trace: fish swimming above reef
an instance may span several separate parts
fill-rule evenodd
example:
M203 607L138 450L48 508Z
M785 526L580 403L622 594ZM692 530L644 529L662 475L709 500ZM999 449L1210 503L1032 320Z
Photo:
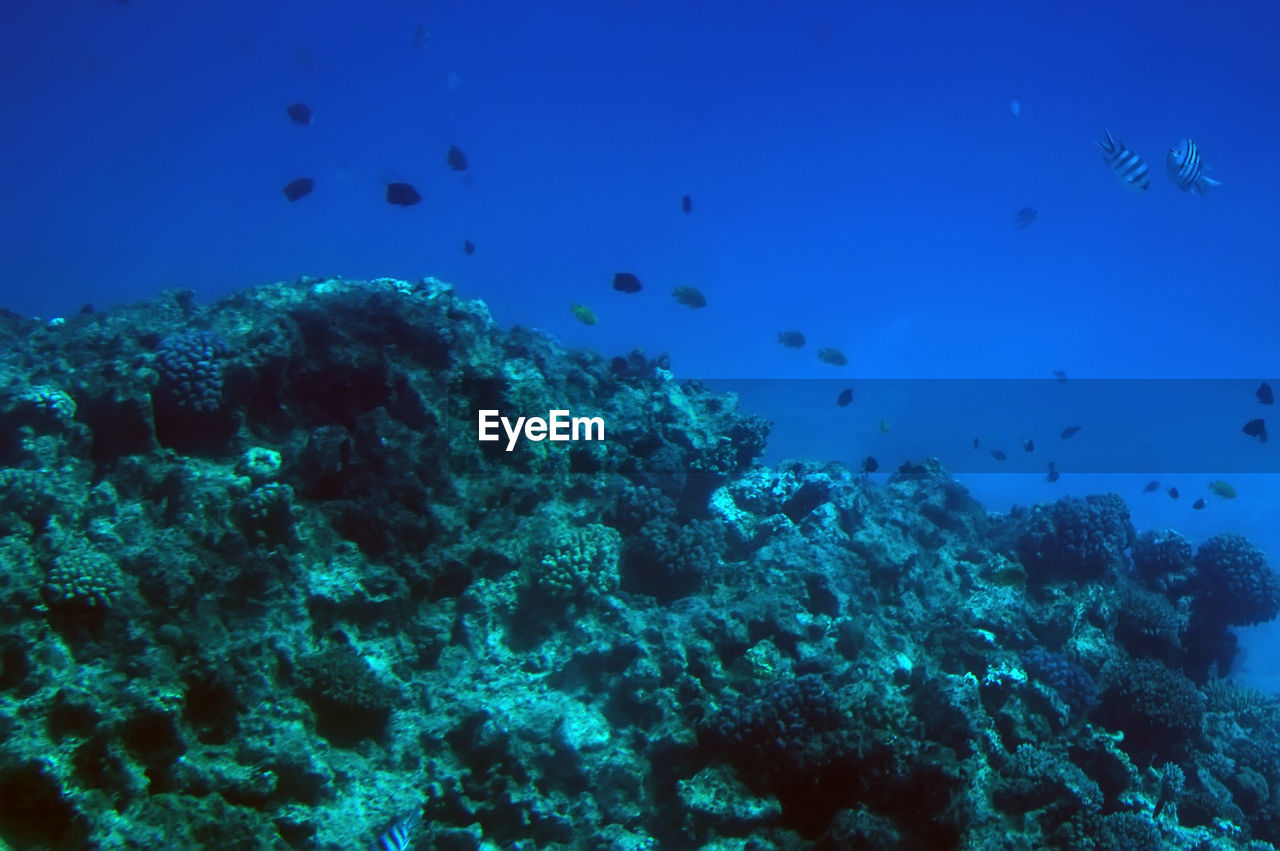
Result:
M1057 379L1058 383L1066 383L1067 379L1067 373L1063 370L1059 369L1052 372L1053 376Z
M1185 138L1175 147L1170 149L1166 157L1166 165L1169 176L1178 187L1187 193L1205 195L1208 189L1221 185L1219 181L1210 178L1205 174L1206 168L1200 156L1199 150L1193 140Z
M282 190L287 200L291 202L296 201L309 194L313 189L315 185L314 179L306 177L300 177L287 184Z
M1022 446L1025 452L1033 452L1035 447L1034 440L1030 438L1022 440Z
M862 471L869 474L877 471L879 467L878 461L873 456L867 456L862 463Z
M463 246L464 253L469 256L475 253L475 245L468 239L464 239Z
M1064 440L1069 439L1079 432L1082 426L1070 426L1063 430L1060 435L1060 438Z
M1176 487L1170 487L1167 492L1170 498L1175 500L1180 497L1180 493Z
M1195 510L1201 510L1205 508L1207 504L1206 500L1203 498L1199 498L1193 503L1192 508Z
M1048 471L1045 478L1047 482L1052 483L1058 481L1060 477L1060 473L1056 468L1054 461L1050 461L1048 464Z
M1268 436L1265 424L1265 420L1261 418L1249 420L1242 428L1243 433L1263 443L1267 442Z
M852 403L853 399L853 390L850 388L846 388L841 391L837 398L836 403L839 407L845 407Z
M691 196L687 194L682 196L681 203L681 208L683 213L687 214L691 213L693 207L691 197Z
M411 184L400 182L387 183L385 194L385 199L388 203L396 206L407 207L419 203L422 199L418 191Z
M803 348L806 342L804 334L799 331L790 330L781 332L777 336L777 342L787 348Z
M612 288L617 291L629 294L640 292L643 288L641 283L637 276L628 272L616 272L613 277Z
M290 120L301 125L308 125L312 122L313 116L312 110L307 106L299 102L295 102L286 108L286 113Z
M1236 488L1228 482L1221 480L1209 481L1208 487L1210 491L1216 495L1228 500L1237 498Z
M996 461L1003 462L1007 460L1007 455L1003 450L993 449L989 453Z
M589 325L596 325L598 320L594 311L590 308L581 304L575 303L570 305L570 311L574 317L584 324Z
M1038 211L1030 207L1024 207L1017 211L1013 218L1012 223L1017 229L1025 229L1037 220L1038 216Z
M701 291L694 287L690 286L677 286L672 290L672 295L678 303L696 309L705 307L707 304L707 300Z
M1148 166L1140 156L1112 137L1109 131L1104 131L1106 140L1094 140L1103 151L1103 158L1113 172L1127 187L1140 192L1147 192L1150 184Z
M820 348L817 354L818 359L826 363L836 366L844 366L848 364L848 359L840 350L833 348Z
M1160 489L1160 483L1156 480L1152 480L1145 485L1142 490L1143 493L1151 493Z
M1262 382L1255 392L1255 395L1260 403L1266 405L1270 405L1274 403L1274 395L1271 386L1266 382Z
M450 168L456 171L466 171L468 168L468 161L463 151L456 146L451 145L448 150L446 156L446 162Z

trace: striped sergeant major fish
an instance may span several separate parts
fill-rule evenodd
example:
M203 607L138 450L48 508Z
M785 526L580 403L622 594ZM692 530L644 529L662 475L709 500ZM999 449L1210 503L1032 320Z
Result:
M1094 139L1103 152L1104 161L1126 186L1136 191L1145 193L1150 188L1149 169L1142 157L1128 148L1121 142L1113 138L1109 131L1104 130L1105 140Z
M1167 169L1170 177L1179 188L1188 193L1205 195L1208 188L1220 185L1220 181L1210 178L1205 174L1206 168L1200 156L1198 148L1192 139L1185 138L1175 147L1170 149L1166 158Z

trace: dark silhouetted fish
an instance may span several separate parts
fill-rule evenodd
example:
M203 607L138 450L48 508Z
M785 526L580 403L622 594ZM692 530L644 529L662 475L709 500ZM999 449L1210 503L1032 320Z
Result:
M1178 489L1175 487L1169 487L1167 492L1171 499L1178 499L1180 495Z
M1263 443L1267 442L1268 436L1264 419L1259 418L1248 421L1242 428L1243 433L1258 440Z
M690 286L677 286L672 290L672 295L678 303L696 309L705 307L707 303L705 296L697 288Z
M1204 196L1209 188L1219 186L1220 182L1208 177L1205 173L1206 169L1202 161L1196 144L1190 138L1183 138L1176 147L1169 150L1166 159L1167 170L1170 177L1177 186L1185 192Z
M313 114L311 109L304 104L296 102L286 107L286 114L293 122L303 125L308 125L312 122Z
M1007 460L1007 456L1005 452L999 449L990 450L990 455L996 460L1002 462Z
M980 441L979 437L974 437L972 443L972 448L975 450L979 449Z
M1022 441L1022 446L1026 452L1030 452L1034 451L1034 440L1029 438Z
M307 195L314 189L315 182L312 178L302 177L294 180L287 184L282 190L286 198L291 202L296 201Z
M1157 480L1152 480L1145 485L1143 489L1143 493L1151 493L1156 491L1160 488L1160 484Z
M1205 498L1199 498L1193 503L1192 508L1195 510L1200 510L1206 507L1207 504Z
M632 294L642 291L642 285L637 276L631 273L625 272L617 272L613 277L613 281L612 286L614 290L625 293Z
M1122 143L1112 137L1109 131L1104 131L1106 140L1094 140L1103 151L1104 159L1115 175L1129 188L1144 193L1149 190L1149 170L1144 160Z
M387 202L393 205L407 207L419 203L422 199L418 191L411 184L400 182L387 183L385 197Z
M868 456L862 463L862 470L866 473L873 473L877 471L879 466L878 462L873 456Z
M446 161L450 168L456 171L466 171L468 167L467 159L463 151L457 147L451 145L447 152Z
M1261 404L1270 405L1274 403L1274 396L1271 386L1266 382L1262 382L1256 391L1255 394Z
M1072 426L1063 430L1060 435L1061 439L1069 439L1075 435L1081 428L1081 426Z
M1054 462L1050 461L1048 465L1048 471L1046 477L1046 481L1052 483L1058 481L1060 474L1056 469Z
M1059 383L1065 383L1067 380L1067 373L1063 370L1054 370L1052 374L1056 378Z
M853 392L851 388L843 389L838 396L836 402L838 406L845 407L852 403L853 399Z
M846 356L840 350L833 348L821 348L818 352L818 356L819 360L832 365L839 366L847 365L848 361Z
M803 333L798 331L782 331L777 336L777 342L783 346L789 348L800 348L804 346L806 341Z
M463 248L465 254L470 255L474 254L475 250L475 245L468 239L464 239Z
M1019 229L1024 229L1036 221L1038 217L1038 211L1030 207L1025 207L1017 211L1013 219L1013 225Z
M692 203L691 196L687 195L682 196L681 203L681 208L683 213L688 214L692 212Z

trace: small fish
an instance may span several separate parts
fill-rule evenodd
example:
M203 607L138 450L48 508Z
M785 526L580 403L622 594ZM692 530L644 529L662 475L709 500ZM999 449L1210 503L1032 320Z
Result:
M799 331L782 331L777 336L777 342L787 348L802 348L806 342L804 334Z
M1063 430L1060 435L1060 438L1064 440L1069 439L1081 430L1081 426L1072 426Z
M311 178L305 177L301 177L292 181L283 187L282 191L288 201L293 202L298 200L309 194L314 189L315 181Z
M430 43L430 30L425 22L418 25L414 32L413 41L413 48L416 50L422 50Z
M1195 510L1201 510L1206 507L1207 503L1204 498L1199 498L1193 503L1192 508Z
M836 366L844 366L848 364L848 359L840 350L833 348L820 348L817 354L818 359L826 363Z
M1025 452L1033 452L1035 447L1033 439L1028 438L1022 441L1022 446Z
M474 254L475 250L475 245L468 239L464 239L463 248L465 254L470 255Z
M1257 439L1262 443L1267 442L1268 437L1264 419L1259 418L1248 421L1242 428L1243 433L1249 436Z
M992 449L989 453L996 461L1003 462L1007 460L1007 456L1004 451L997 449Z
M681 203L681 208L683 213L687 214L691 213L693 207L692 203L691 196L686 194L682 196Z
M672 295L678 303L696 309L705 307L707 304L707 300L701 291L694 287L690 286L677 286L672 290Z
M420 813L414 812L395 821L378 837L370 847L369 851L409 851L412 835L422 819Z
M296 102L286 107L286 113L290 120L301 125L308 125L312 122L313 116L312 110L304 104Z
M641 291L643 287L637 276L631 273L625 272L617 272L613 277L612 286L614 290L624 293L633 294Z
M1261 404L1270 405L1274 403L1274 396L1271 386L1266 382L1262 382L1255 393L1258 400Z
M1056 468L1054 462L1050 461L1048 465L1048 471L1045 478L1047 482L1052 483L1058 481L1060 477L1060 473Z
M1034 223L1038 217L1038 211L1030 207L1025 207L1017 211L1011 223L1018 229L1024 229Z
M836 402L839 407L845 407L852 403L853 399L853 391L851 388L843 389L838 396Z
M597 316L592 309L582 304L575 303L570 306L571 313L574 317L584 324L589 325L597 325Z
M463 151L456 146L452 145L448 148L446 156L446 162L450 168L456 171L466 171L468 168L468 161Z
M385 198L388 203L396 206L407 207L419 203L422 199L418 191L411 184L400 182L393 182L386 185Z
M1186 193L1205 195L1208 189L1220 185L1220 181L1210 178L1205 174L1206 168L1202 161L1196 144L1190 138L1184 138L1177 146L1169 150L1166 159L1167 170L1170 177L1177 186Z
M972 443L972 448L975 450L979 449L980 441L979 437L974 437Z
M882 433L889 433L891 429L890 422L886 419L882 419L879 424L879 428Z
M1216 480L1209 482L1208 487L1211 492L1225 499L1231 500L1237 498L1237 493L1234 487L1228 482L1221 480Z
M864 473L873 473L877 471L879 466L878 462L873 456L869 456L862 461L862 469Z
M1160 489L1160 483L1156 480L1151 480L1143 488L1142 493L1151 493Z
M1103 151L1103 158L1116 176L1128 187L1136 191L1147 192L1150 184L1148 167L1142 158L1123 144L1112 137L1109 131L1105 131L1105 140L1094 140Z
M1059 369L1052 372L1053 376L1057 379L1058 383L1066 383L1067 379L1067 373L1063 370Z
M1175 487L1169 487L1167 492L1171 499L1178 499L1180 495L1178 489Z
M1011 98L1009 105L1010 112L1015 118L1020 116L1022 110L1022 106L1020 100L1016 98Z

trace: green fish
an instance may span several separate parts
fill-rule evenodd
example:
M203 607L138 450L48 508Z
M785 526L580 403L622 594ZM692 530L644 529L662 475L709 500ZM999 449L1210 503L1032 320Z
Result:
M824 362L836 366L844 366L848 364L848 359L840 350L833 348L823 348L818 351L818 359Z
M594 311L585 305L573 303L570 308L572 315L584 324L589 325L596 325L598 320Z
M678 286L673 289L672 294L676 301L683 305L696 309L705 307L707 304L707 300L701 291L694 287L690 286Z
M1210 491L1219 496L1225 499L1235 499L1237 495L1235 488L1228 482L1221 480L1215 480L1210 482L1208 486Z

